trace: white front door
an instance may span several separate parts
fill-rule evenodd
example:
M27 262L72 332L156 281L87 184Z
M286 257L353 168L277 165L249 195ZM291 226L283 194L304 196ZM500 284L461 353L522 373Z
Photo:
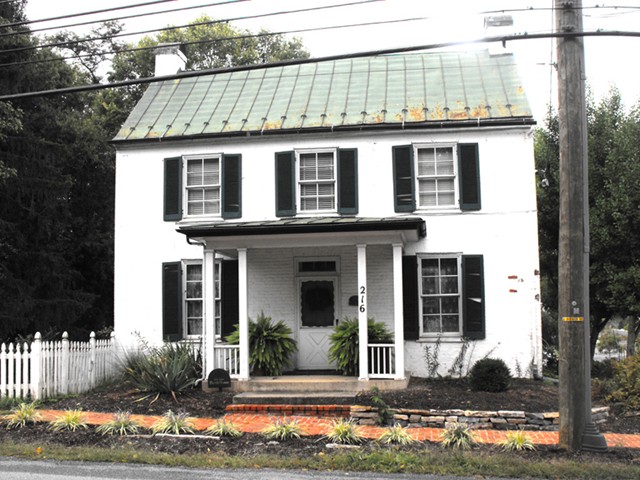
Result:
M329 347L329 337L334 330L338 314L336 310L337 282L337 277L314 276L314 277L298 279L299 311L298 370L319 370L336 368L329 361L328 355Z

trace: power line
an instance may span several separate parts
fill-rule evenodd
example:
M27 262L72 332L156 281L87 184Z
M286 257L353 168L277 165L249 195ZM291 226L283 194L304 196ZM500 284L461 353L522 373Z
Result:
M225 37L213 39L196 40L181 43L181 45L193 45L219 42L233 40L243 40L253 38L258 38L288 34L302 33L314 31L322 31L334 29L338 29L377 25L399 23L422 20L424 18L410 18L408 19L403 19L387 21L370 22L354 24L347 24L335 26L316 27L312 28L275 32L266 32L255 34L240 35L231 37ZM47 59L41 59L23 62L16 62L0 64L0 68L4 67L24 65L40 63L47 63L57 61L70 60L94 56L96 54L80 54L77 55ZM113 54L152 50L156 48L156 46L126 48L102 53L102 55L109 55Z
M156 32L176 30L192 27L203 26L221 23L276 16L295 13L299 13L323 10L348 6L353 6L367 3L383 1L381 0L361 0L353 2L293 10L283 11L252 15L235 17L224 19L190 23L177 26L169 26L161 28L127 33L121 33L98 37L93 37L76 40L46 44L36 45L4 50L0 50L0 54L33 50L42 48L55 47L60 47L98 40L108 40L121 37L139 35Z
M0 33L0 37L18 35L32 34L38 32L53 30L64 29L72 27L82 26L100 23L138 18L168 13L172 13L200 8L250 1L251 0L227 0L225 1L198 5L151 12L142 13L104 19L76 23L58 26L46 27L15 32ZM14 0L4 0L7 1L16 1Z
M597 37L606 36L640 37L640 32L618 31L605 32L601 31L587 32L578 32L548 33L501 36L497 37L488 37L472 41L458 41L378 50L305 59L301 59L241 66L227 67L197 71L181 72L176 74L156 77L147 77L104 84L96 84L33 92L30 92L0 96L0 101L49 96L60 94L71 94L159 82L226 73L260 70L268 68L295 65L300 65L325 61L329 61L413 52L423 50L431 50L467 44L500 42L505 43L509 41L555 38Z
M176 1L178 0L155 0L155 1L125 6L115 7L87 12L84 12L53 17L35 20L28 20L4 24L0 25L3 28L9 27L22 26L31 24L76 17L91 15L95 14L127 9L153 5L156 4Z

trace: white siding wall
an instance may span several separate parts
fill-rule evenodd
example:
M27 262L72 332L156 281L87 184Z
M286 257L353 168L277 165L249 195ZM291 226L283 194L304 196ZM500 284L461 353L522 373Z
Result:
M161 263L202 257L202 248L188 245L184 236L175 232L176 224L162 221L163 189L163 158L188 154L219 153L242 153L242 221L275 219L274 153L299 148L341 147L358 148L359 217L394 217L391 146L419 143L475 142L479 143L482 210L463 214L455 211L424 215L428 236L416 244L408 244L404 253L460 253L484 255L487 329L487 340L475 342L473 358L477 359L489 352L507 361L514 371L517 362L524 373L531 360L539 365L541 352L540 329L537 227L533 151L530 128L443 130L248 137L234 139L150 144L137 148L120 146L117 158L115 269L115 328L121 341L135 340L135 333L154 343L161 341ZM249 250L249 314L253 317L262 310L268 315L294 324L297 295L293 273L295 256L339 255L341 264L341 316L356 314L356 308L348 306L348 297L354 294L357 272L354 246L326 249L304 249L278 248L266 250ZM369 313L392 325L393 298L391 287L391 246L368 246ZM418 375L426 375L422 343L407 342L407 370ZM441 360L444 365L458 354L460 342L442 344Z

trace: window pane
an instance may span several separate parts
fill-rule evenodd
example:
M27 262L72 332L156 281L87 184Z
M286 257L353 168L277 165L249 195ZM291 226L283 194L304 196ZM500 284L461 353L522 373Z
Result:
M317 205L317 199L313 198L304 198L302 199L301 200L301 210L304 211L311 211L318 210Z
M440 314L440 305L439 301L437 297L429 297L424 299L423 304L423 315L434 314Z
M458 282L457 277L443 277L441 281L441 292L444 294L449 294L458 293ZM438 291L433 293L439 293Z
M418 149L418 176L430 175L434 175L436 171L435 168L435 162L434 153L433 149Z
M302 184L301 187L301 196L305 197L316 196L318 195L318 185L316 184Z
M204 213L204 208L203 204L201 202L197 203L189 203L188 206L188 215L203 215Z
M204 164L203 185L217 185L219 182L219 163L217 159L205 159Z
M204 196L204 191L201 189L191 189L189 190L188 191L188 201L191 202L199 201L203 200Z
M445 258L440 260L441 270L442 275L457 275L457 270L458 260L455 258Z
M440 333L439 316L424 316L423 319L423 331L426 333Z
M457 315L442 315L442 332L454 333L459 331L459 323Z
M202 301L188 301L187 304L187 317L190 318L201 318L203 313L202 305Z
M202 266L200 265L187 265L187 281L201 281L202 279Z
M444 314L458 313L458 296L452 297L441 297L441 312Z
M189 282L191 283L187 283L187 298L202 298L202 284L199 282Z
M202 319L188 319L187 326L187 334L190 335L202 335Z
M437 175L454 175L454 169L453 152L452 148L438 148L436 161L437 167Z

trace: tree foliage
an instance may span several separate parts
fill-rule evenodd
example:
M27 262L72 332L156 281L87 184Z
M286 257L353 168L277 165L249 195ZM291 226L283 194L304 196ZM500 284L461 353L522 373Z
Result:
M592 356L599 333L613 317L640 316L640 205L640 150L640 104L626 114L619 92L613 88L609 94L596 105L589 99L588 107L589 202L590 208L590 318L591 352ZM541 179L538 191L540 254L543 295L542 301L548 310L557 314L559 202L558 167L559 159L557 117L550 111L545 128L537 130L535 152L537 169Z

